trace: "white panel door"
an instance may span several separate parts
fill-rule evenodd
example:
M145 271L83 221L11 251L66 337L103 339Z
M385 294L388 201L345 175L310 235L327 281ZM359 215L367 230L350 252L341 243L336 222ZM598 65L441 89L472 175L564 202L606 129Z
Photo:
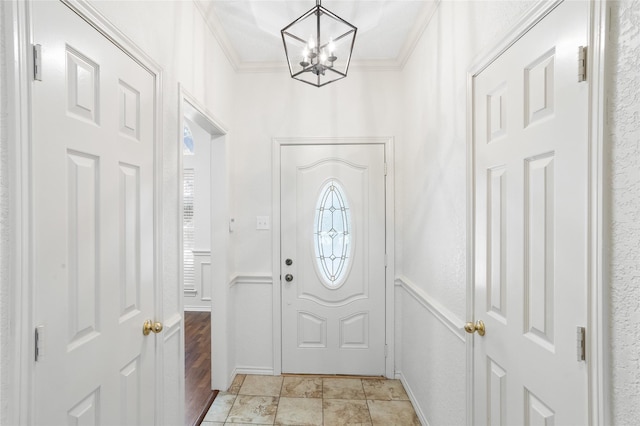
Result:
M578 80L578 47L586 45L589 2L566 1L555 9L474 79L475 221L475 319L485 322L486 335L474 335L474 424L507 425L587 425L587 364L576 359L576 327L587 325L587 227L588 201L587 84Z
M154 423L156 337L153 333L145 337L142 332L143 321L154 317L154 123L155 85L153 76L67 7L56 2L32 2L33 40L42 46L42 81L33 81L33 141L32 150L34 251L35 321L42 328L39 358L35 364L34 424L59 425L148 425Z
M385 375L385 181L383 145L312 145L312 146L281 146L281 226L282 344L282 372L293 373Z

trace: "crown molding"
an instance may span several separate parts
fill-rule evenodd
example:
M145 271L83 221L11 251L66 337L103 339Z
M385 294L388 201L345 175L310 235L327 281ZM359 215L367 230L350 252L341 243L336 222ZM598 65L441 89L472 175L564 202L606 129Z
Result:
M422 35L431 22L431 21L439 7L442 0L436 0L426 4L421 11L418 18L411 29L399 54L397 59L400 68L402 70L415 49Z
M196 8L199 12L206 25L218 43L235 72L239 71L240 60L236 52L226 35L222 29L222 24L219 18L212 9L209 14L209 11L205 10L204 5L198 0L192 0Z
M374 59L352 60L350 70L377 71L401 71L414 51L422 35L434 16L442 0L435 0L432 2L426 3L419 14L418 18L411 29L396 59ZM252 62L242 61L223 29L221 21L213 9L207 10L201 0L192 0L212 34L217 41L232 67L237 73L270 73L288 71L285 61L261 61Z

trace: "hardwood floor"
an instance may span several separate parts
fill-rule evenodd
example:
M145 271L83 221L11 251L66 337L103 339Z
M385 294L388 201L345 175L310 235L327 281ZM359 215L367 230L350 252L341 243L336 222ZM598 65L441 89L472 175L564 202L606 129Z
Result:
M186 396L185 419L185 425L190 426L200 424L212 403L216 393L211 390L211 350L210 327L210 312L185 312L184 316L185 320L185 392Z

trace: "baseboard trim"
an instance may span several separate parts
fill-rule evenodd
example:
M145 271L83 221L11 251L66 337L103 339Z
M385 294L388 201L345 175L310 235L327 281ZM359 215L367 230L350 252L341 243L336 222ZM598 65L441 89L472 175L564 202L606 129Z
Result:
M234 369L233 375L232 373L232 378L239 374L262 375L268 375L273 376L274 372L273 368L267 367L240 366L239 366Z
M429 424L423 412L422 411L420 406L415 395L407 381L405 377L401 371L395 371L395 379L400 380L413 406L415 412L422 425L429 426Z
M447 309L441 305L407 278L403 276L401 277L396 277L395 284L403 289L408 294L425 308L460 340L465 343L464 321Z

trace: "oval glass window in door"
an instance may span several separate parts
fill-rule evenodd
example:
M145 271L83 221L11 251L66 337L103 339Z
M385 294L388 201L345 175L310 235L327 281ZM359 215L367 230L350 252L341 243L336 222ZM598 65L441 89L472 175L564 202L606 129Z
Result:
M340 184L335 180L329 180L322 189L316 207L314 225L314 244L316 264L321 280L328 288L336 289L342 284L346 275L352 253L352 232L351 215L346 195Z

